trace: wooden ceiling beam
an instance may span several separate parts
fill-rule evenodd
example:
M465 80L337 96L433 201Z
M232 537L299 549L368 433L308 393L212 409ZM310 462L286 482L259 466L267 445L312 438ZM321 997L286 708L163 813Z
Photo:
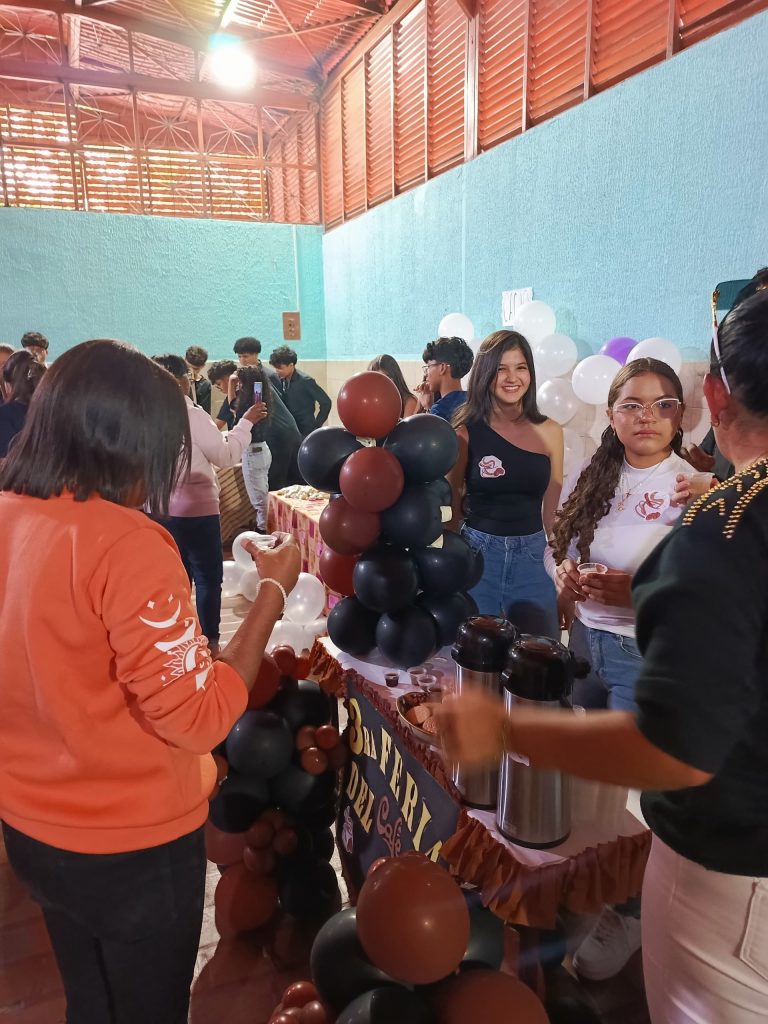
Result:
M318 104L306 97L286 90L267 89L258 87L245 93L234 93L212 83L183 81L170 78L156 78L129 72L111 72L80 67L73 67L67 64L59 65L0 57L0 77L47 82L57 82L91 87L134 91L153 94L181 96L204 100L233 103L241 102L295 111L315 112Z

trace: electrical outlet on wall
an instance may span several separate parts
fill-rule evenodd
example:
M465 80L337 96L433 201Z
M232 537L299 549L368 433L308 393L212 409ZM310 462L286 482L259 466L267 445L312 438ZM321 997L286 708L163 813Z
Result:
M298 341L301 337L300 314L297 310L296 312L283 312L282 316L283 324L283 337L285 341Z

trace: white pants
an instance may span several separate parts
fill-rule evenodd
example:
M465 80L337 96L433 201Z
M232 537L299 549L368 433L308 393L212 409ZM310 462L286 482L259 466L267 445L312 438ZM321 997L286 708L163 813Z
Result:
M264 441L249 445L242 453L242 465L243 479L249 499L256 512L256 525L259 530L265 531L267 527L267 511L269 487L268 482L268 475L272 460L272 456L268 446Z
M768 1019L768 879L730 875L709 870L678 855L655 836L644 880L642 902L642 949L646 993L652 1024L764 1024Z

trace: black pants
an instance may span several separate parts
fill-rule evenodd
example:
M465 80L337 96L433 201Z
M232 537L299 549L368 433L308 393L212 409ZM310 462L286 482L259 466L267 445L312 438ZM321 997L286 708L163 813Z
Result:
M201 932L205 887L206 861L202 829L159 847L121 854L95 855L68 852L38 842L3 823L5 845L12 868L42 908L67 998L66 1024L187 1024L190 991Z
M162 523L175 540L191 582L195 584L196 605L198 617L202 631L211 643L218 643L220 631L221 597L223 562L220 517L215 515L195 517L170 517Z

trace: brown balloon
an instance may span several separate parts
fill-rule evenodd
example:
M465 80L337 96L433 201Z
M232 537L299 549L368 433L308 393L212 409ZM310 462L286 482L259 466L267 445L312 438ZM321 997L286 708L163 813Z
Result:
M206 853L208 860L217 865L226 866L237 863L242 860L244 850L247 842L245 832L231 833L219 830L210 820L205 823L204 833Z
M439 986L433 998L436 1011L436 1024L465 1024L469 1021L481 1021L485 1024L507 1024L511 1021L518 1021L525 1024L547 1024L548 1016L542 1004L533 992L519 980L507 974L487 969L477 969L465 972L448 979Z
M311 659L311 655L298 655L295 670L295 675L297 679L302 680L308 678L312 663Z
M297 657L292 648L286 645L281 645L274 648L272 652L272 656L280 672L284 675L292 676L296 667Z
M319 1000L314 1000L302 1007L299 1019L299 1024L328 1024L329 1019L325 1008Z
M345 555L359 554L376 542L380 532L380 521L377 513L354 508L342 495L327 504L320 517L319 524L320 534L324 542L337 553Z
M339 416L346 429L356 436L368 438L382 438L391 432L400 419L402 411L402 400L399 392L393 382L383 374L372 371L365 371L354 375L341 387L337 399L337 408Z
M325 752L316 747L309 747L302 752L300 760L301 765L304 770L311 775L319 775L328 770L329 763L328 758Z
M386 863L389 858L381 857L374 860L370 865L368 869L367 874L369 876L384 864Z
M250 710L261 708L275 696L280 688L281 672L273 658L269 654L264 654L254 685L250 692L247 706Z
M319 996L318 991L312 982L308 981L299 981L293 983L287 987L283 995L282 1002L282 1006L285 1008L295 1007L302 1008L308 1003L318 1000Z
M335 748L328 752L328 761L331 769L338 771L345 766L349 758L349 751L344 742L340 742Z
M316 729L316 741L315 745L323 751L330 751L340 743L340 735L338 729L331 725L322 725Z
M373 964L396 980L407 984L424 985L440 981L455 970L463 959L469 938L470 922L468 908L458 885L445 870L427 859L403 857L389 859L368 876L361 889L357 906L357 931L363 949Z
M310 725L299 727L295 737L295 746L298 751L303 751L308 748L316 745L316 728Z
M255 874L260 875L271 875L275 866L275 857L272 849L255 848L250 846L246 846L243 855L243 862L247 868Z
M222 938L229 938L239 933L256 929L267 923L278 907L278 893L275 881L267 877L254 874L241 862L228 867L219 879L214 896L216 926Z
M288 820L284 812L276 808L272 808L263 812L258 821L271 823L275 833L287 827Z
M275 836L272 847L275 853L282 857L287 857L294 853L298 847L298 836L295 830L291 828L287 828L279 831Z
M246 832L246 841L249 846L256 849L262 849L270 847L275 833L275 829L271 823L263 818L259 818Z
M358 560L358 556L349 556L339 554L326 545L321 554L319 560L319 574L325 585L335 592L343 596L351 596L355 593L352 576L354 568Z
M340 488L343 496L353 508L372 513L380 512L395 503L402 493L404 485L404 474L399 460L387 449L378 447L365 447L355 452L347 458L340 472Z

